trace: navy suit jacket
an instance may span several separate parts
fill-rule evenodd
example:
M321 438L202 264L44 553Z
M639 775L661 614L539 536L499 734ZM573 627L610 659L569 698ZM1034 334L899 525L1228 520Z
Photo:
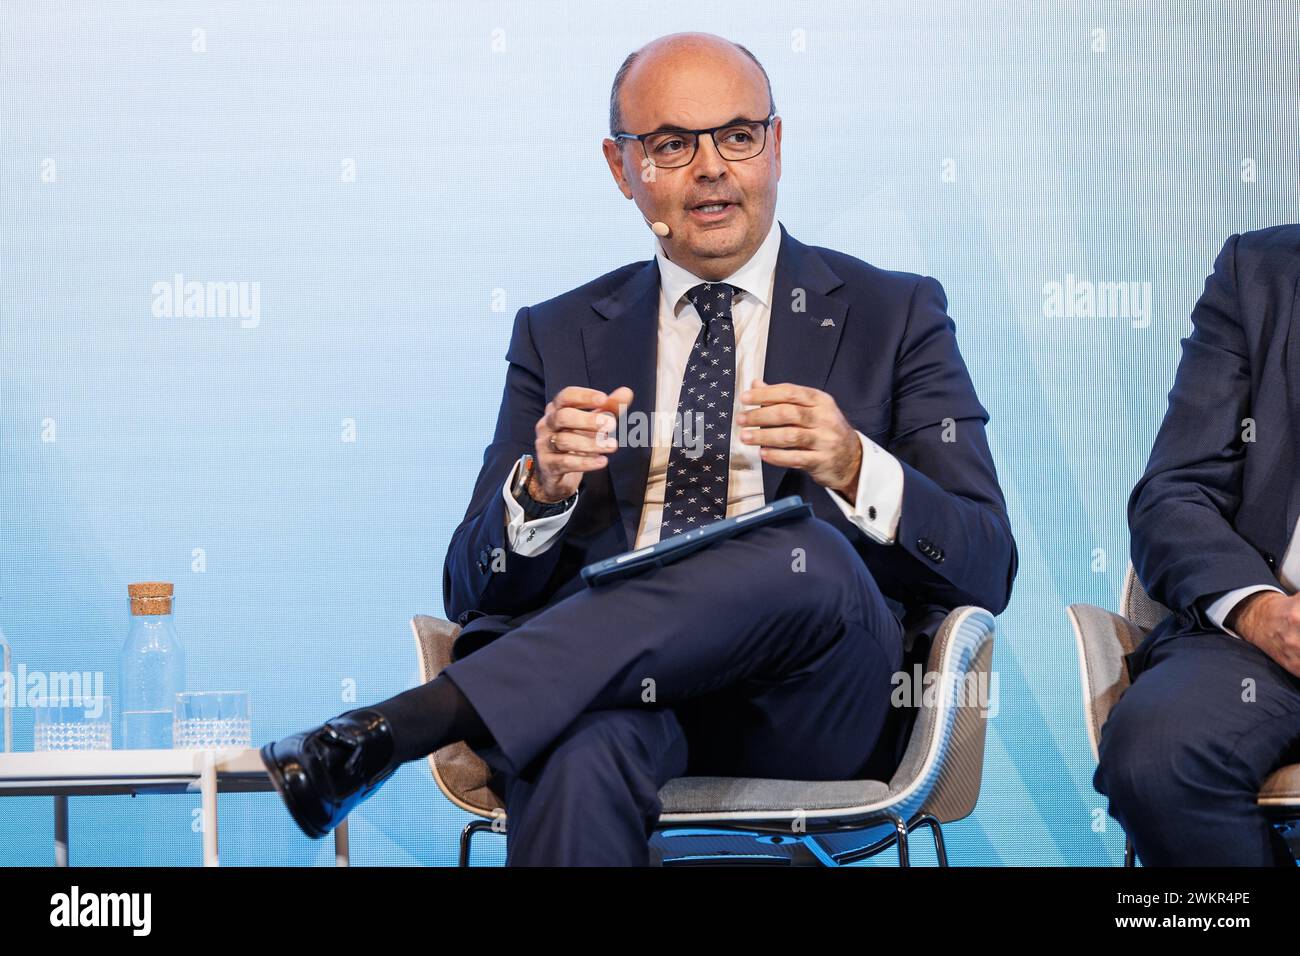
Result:
M1193 332L1182 340L1182 353L1165 416L1157 434L1145 473L1132 491L1128 504L1132 558L1137 575L1151 596L1172 611L1128 658L1131 675L1140 674L1155 643L1197 630L1219 630L1205 610L1222 593L1250 585L1279 585L1275 573L1300 512L1297 435L1300 419L1300 331L1296 331L1297 281L1300 277L1300 226L1289 225L1231 236L1221 250L1191 317Z
M933 633L948 608L973 603L998 613L1006 606L1017 566L1016 548L984 431L988 419L961 358L942 286L932 278L881 270L853 257L795 241L782 225L763 378L768 383L794 382L830 392L850 424L901 460L904 476L902 513L894 545L880 545L851 523L806 472L762 462L765 501L796 493L850 539L910 636ZM486 450L468 509L449 546L443 571L446 615L464 626L454 653L458 658L482 640L582 588L581 566L632 549L639 523L652 448L623 446L612 453L607 468L585 475L578 502L560 537L542 554L527 558L508 551L502 484L520 454L534 451L535 425L549 400L564 386L583 385L608 392L627 384L635 395L628 411L647 414L655 408L659 297L658 263L653 259L626 265L572 291L518 312L506 358L509 364L494 435ZM496 548L505 553L504 570L493 570Z

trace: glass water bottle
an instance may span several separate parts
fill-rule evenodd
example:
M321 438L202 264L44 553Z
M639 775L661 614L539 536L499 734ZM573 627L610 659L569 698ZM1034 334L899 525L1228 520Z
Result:
M131 610L131 625L120 659L119 690L123 748L129 749L171 748L175 694L186 690L184 654L173 624L172 611L173 584L165 582L141 582L128 585Z

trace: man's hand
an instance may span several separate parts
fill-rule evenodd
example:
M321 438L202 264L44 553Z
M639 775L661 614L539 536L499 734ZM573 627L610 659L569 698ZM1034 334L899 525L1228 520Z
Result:
M760 458L775 465L792 467L807 471L816 483L840 493L851 505L855 503L862 456L861 442L855 430L844 417L832 396L823 391L791 383L769 385L756 378L750 388L741 394L742 403L762 406L737 415L737 424L748 427L741 429L741 440L748 444L760 444Z
M577 490L584 473L605 468L609 454L619 446L611 433L616 429L619 408L631 402L633 392L625 385L608 394L597 390L579 386L567 386L545 408L545 413L535 426L535 468L527 490L534 499L545 502L564 501Z
M1225 626L1239 634L1246 640L1258 647L1291 674L1300 677L1300 594L1289 596L1273 591L1260 591L1249 595L1235 606L1224 621Z

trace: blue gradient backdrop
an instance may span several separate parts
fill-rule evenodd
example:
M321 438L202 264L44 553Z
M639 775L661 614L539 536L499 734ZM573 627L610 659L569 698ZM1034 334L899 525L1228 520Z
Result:
M245 688L252 693L256 742L298 731L350 706L387 697L419 680L408 617L441 613L440 574L446 542L463 512L496 413L514 311L652 253L652 237L614 185L599 153L611 77L625 53L655 36L687 28L716 32L747 44L767 66L786 131L778 216L796 238L941 279L983 402L1022 557L1013 603L998 623L999 715L991 722L979 809L949 833L955 862L1116 865L1124 840L1092 787L1074 646L1062 609L1075 600L1115 607L1128 553L1124 500L1145 463L1196 296L1227 235L1297 218L1297 3L721 3L62 3L19 0L0 8L0 623L27 669L114 671L127 626L127 582L171 579L192 689ZM74 863L196 865L195 796L72 800ZM440 795L424 762L410 763L352 818L354 861L367 864L452 864L463 815ZM222 798L223 863L325 865L332 847L301 836L273 795ZM155 315L154 284L176 276L259 288L257 319ZM1150 315L1049 316L1044 288L1069 278L1150 289ZM0 800L0 864L44 865L52 861L50 799ZM31 748L31 710L18 710L17 747ZM477 859L499 864L505 844L486 838Z

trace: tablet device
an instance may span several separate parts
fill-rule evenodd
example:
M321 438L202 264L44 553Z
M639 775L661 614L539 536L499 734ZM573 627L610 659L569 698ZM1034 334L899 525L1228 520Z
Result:
M688 532L674 535L667 540L587 565L581 569L582 578L589 587L630 576L651 568L663 566L720 540L738 535L752 528L798 517L812 515L811 505L804 502L800 495L792 495L775 501L746 513L722 519Z

